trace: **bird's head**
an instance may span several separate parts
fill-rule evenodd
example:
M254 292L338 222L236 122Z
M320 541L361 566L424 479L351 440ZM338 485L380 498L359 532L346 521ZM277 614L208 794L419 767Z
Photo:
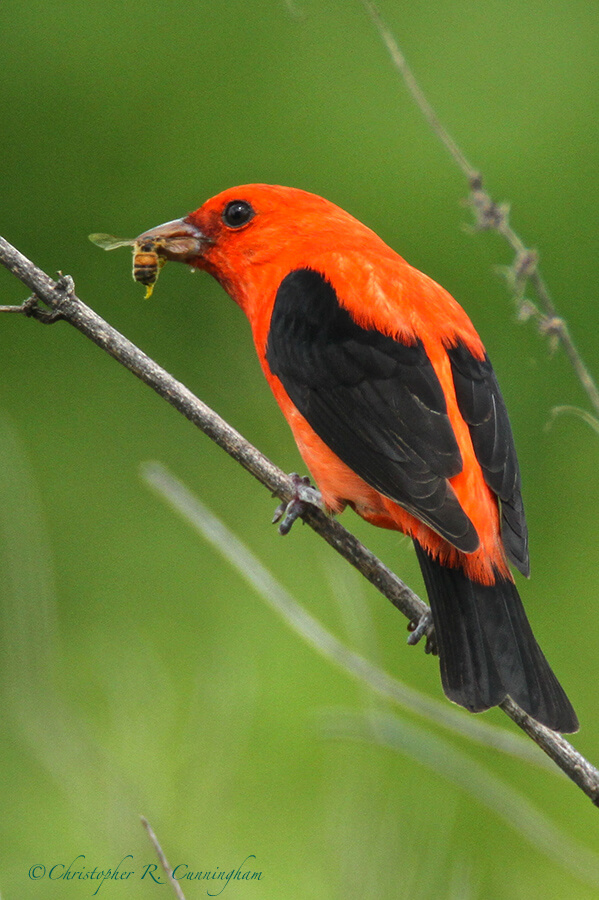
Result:
M324 248L354 244L363 231L370 239L379 240L372 232L343 210L317 195L293 188L260 184L251 184L228 189L207 201L198 209L184 217L150 229L136 239L138 243L152 241L163 259L179 261L208 272L216 278L238 304L248 312L253 298L265 291L267 285L276 285L292 269L313 264Z

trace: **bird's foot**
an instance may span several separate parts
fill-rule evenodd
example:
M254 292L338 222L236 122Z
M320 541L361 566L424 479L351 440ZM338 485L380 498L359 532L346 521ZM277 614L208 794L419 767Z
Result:
M425 653L430 654L437 655L438 651L433 623L431 610L427 609L419 618L411 621L408 625L408 629L411 633L407 639L408 645L416 645L424 637L426 638L425 649Z
M272 520L273 524L279 522L278 532L282 535L288 534L296 519L302 515L310 505L323 509L322 497L320 492L310 484L310 479L306 476L301 476L296 473L291 473L289 477L293 480L294 488L294 494L289 502L283 501L276 509Z

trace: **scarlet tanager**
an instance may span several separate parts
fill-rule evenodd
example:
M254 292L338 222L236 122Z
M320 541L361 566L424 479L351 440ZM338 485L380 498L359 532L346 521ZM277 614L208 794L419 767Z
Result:
M227 189L184 218L153 228L136 239L139 246L149 241L160 255L209 272L248 316L262 369L329 511L339 514L347 504L373 525L405 532L413 539L431 606L444 690L449 699L475 712L500 704L508 695L533 718L558 732L575 732L578 726L576 714L534 638L508 564L529 575L528 537L522 500L520 472L506 407L483 344L464 310L442 287L407 263L371 230L328 200L297 189L256 184Z

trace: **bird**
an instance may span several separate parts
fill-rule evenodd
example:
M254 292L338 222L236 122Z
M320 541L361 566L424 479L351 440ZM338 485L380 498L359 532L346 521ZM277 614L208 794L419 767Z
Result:
M529 576L528 535L521 490L521 475L506 406L485 347L464 309L441 285L409 264L368 227L329 200L297 188L263 184L250 184L226 189L189 214L144 232L136 242L150 241L164 259L178 261L211 274L247 316L261 367L320 494L324 510L336 515L348 506L372 525L403 532L412 539L430 603L443 689L448 699L474 713L500 705L508 696L536 721L558 732L571 733L579 729L577 715L533 634L509 565Z

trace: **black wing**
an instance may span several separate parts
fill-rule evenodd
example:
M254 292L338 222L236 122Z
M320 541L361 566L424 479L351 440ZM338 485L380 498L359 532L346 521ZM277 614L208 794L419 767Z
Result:
M421 342L407 345L377 331L361 328L339 303L334 289L322 274L310 269L299 269L286 276L277 290L265 355L272 373L280 379L289 397L320 438L363 480L429 525L460 550L472 553L480 544L476 532L447 479L462 471L462 459L448 416L443 390Z
M521 477L511 428L506 407L494 372L488 357L481 361L477 360L462 342L454 348L449 348L447 352L451 361L457 400L462 416L468 424L474 449L487 483L501 501L501 533L507 556L523 574L529 575L528 535L521 494Z

